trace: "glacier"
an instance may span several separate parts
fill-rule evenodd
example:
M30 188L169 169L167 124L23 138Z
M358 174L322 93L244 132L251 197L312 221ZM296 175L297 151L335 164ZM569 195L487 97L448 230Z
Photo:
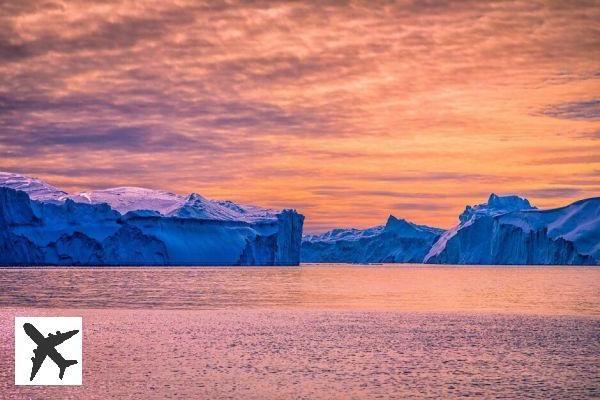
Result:
M421 225L417 225L390 215L385 225L377 226L363 230L355 229L335 229L319 235L305 235L302 244L302 262L334 262L357 263L421 263L430 248L444 231L440 229Z
M600 264L600 197L581 200L560 208L541 210L534 207L525 199L515 196L499 196L492 194L487 202L473 207L468 206L460 216L458 225L444 233L432 247L424 259L424 263L456 264L547 265L596 265Z
M298 265L300 261L300 249L304 217L294 210L288 209L279 211L225 201L210 200L194 193L187 196L144 188L124 187L70 194L38 179L12 173L0 173L0 265Z

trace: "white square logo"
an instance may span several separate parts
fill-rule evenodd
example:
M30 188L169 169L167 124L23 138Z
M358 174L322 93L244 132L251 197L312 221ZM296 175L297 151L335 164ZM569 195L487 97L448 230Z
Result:
M82 317L15 317L15 385L82 385Z

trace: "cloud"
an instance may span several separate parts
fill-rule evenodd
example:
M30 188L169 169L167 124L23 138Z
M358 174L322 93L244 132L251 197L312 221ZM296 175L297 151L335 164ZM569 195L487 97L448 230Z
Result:
M593 99L591 100L565 103L551 106L546 108L543 112L543 114L556 118L564 119L587 120L600 120L600 99Z
M595 169L598 128L597 82L599 75L600 44L596 29L600 14L598 2L492 1L431 1L363 2L195 1L48 1L10 0L0 2L0 169L33 171L68 188L135 183L181 192L202 191L208 195L277 206L288 202L304 206L311 213L306 226L372 225L384 217L395 198L418 199L434 208L446 203L447 214L438 209L435 219L424 209L407 209L407 218L423 222L454 224L454 213L466 200L491 191L514 191L526 184L538 189L557 184L575 188L593 187L593 177L573 177ZM591 132L576 139L587 150L557 153L553 149L572 148L558 132ZM368 203L362 208L348 196L366 197Z
M538 165L543 164L550 165L571 164L575 164L590 163L588 164L600 163L600 155L592 154L582 154L580 155L567 156L557 157L552 157L535 160L531 161L531 165Z
M16 129L6 129L0 133L0 139L7 150L31 156L42 156L46 154L55 154L59 152L66 154L78 151L91 152L104 151L108 152L159 153L178 151L187 152L192 148L195 152L212 153L227 150L232 153L236 150L234 145L228 145L227 141L208 136L188 137L177 132L159 131L153 126L124 126L105 124L41 124L24 131Z
M524 191L526 197L547 199L550 198L557 198L561 199L568 198L574 198L581 195L583 191L579 188L571 187L556 187L554 188L549 188L529 189Z
M392 204L392 208L395 210L418 210L434 212L437 210L443 210L448 207L441 204L420 203L414 202L401 202Z
M484 191L477 192L473 191L457 192L441 194L442 193L426 193L399 191L380 189L356 189L351 186L337 186L317 185L307 189L314 195L336 197L342 195L350 197L372 197L397 199L418 199L430 201L442 198L456 198L463 199L477 197L484 197L489 196L489 193Z
M597 130L588 132L580 135L580 137L587 138L600 139L600 129Z
M426 182L449 181L465 182L469 181L474 182L504 182L513 178L507 176L464 172L412 172L408 171L403 173L378 173L358 174L354 175L355 178L371 181L393 182L397 183L408 182Z
M572 174L567 177L556 179L551 183L559 185L569 185L578 186L584 190L591 186L596 186L600 192L600 170L597 169L590 172Z

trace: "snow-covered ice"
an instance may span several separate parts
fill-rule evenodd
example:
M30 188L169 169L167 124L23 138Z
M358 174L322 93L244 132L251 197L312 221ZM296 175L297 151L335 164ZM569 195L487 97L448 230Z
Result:
M221 201L209 200L197 194L184 196L164 191L132 187L123 187L69 194L38 179L3 172L0 176L0 264L37 265L41 264L82 265L293 265L299 264L303 217L294 210L279 211Z

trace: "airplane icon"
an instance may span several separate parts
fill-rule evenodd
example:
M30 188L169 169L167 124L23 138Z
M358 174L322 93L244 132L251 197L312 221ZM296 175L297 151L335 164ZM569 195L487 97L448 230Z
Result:
M33 364L30 379L31 382L39 370L47 355L60 368L59 377L62 381L66 368L79 362L75 360L65 360L63 356L55 349L55 347L72 337L80 331L78 329L63 333L58 330L54 336L51 332L46 338L30 323L25 323L23 327L26 333L38 346L34 351L34 357L30 357Z

